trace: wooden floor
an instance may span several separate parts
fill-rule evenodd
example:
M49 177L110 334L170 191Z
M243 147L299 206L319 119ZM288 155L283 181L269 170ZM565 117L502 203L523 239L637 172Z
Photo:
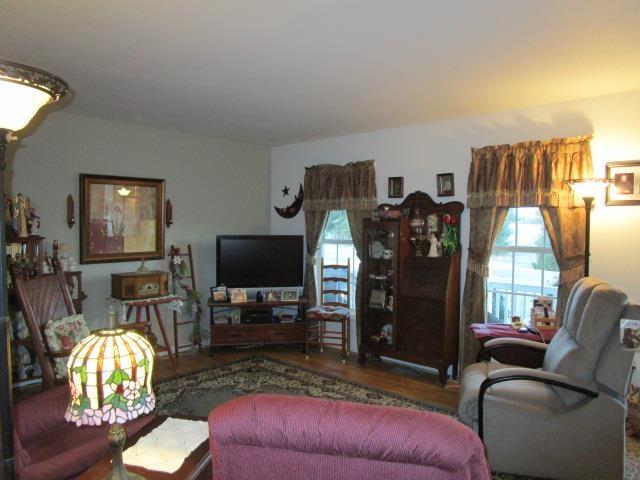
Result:
M439 386L436 372L432 373L386 361L370 361L362 368L357 361L357 354L351 354L347 359L346 364L342 364L338 349L326 348L323 353L312 349L308 361L297 347L282 346L258 347L217 350L213 358L205 351L198 353L181 353L174 370L167 359L159 359L157 363L157 380L160 380L186 374L193 371L253 356L257 354L264 354L281 360L345 379L399 394L411 398L450 408L457 408L459 386L457 382L450 380L445 388Z
M342 363L339 350L327 347L322 354L316 349L311 349L308 361L298 347L288 346L257 347L216 350L214 357L210 357L207 349L200 352L181 352L177 360L177 365L174 370L167 358L158 359L156 366L156 381L187 374L194 371L253 356L257 354L262 354L348 380L389 391L411 398L450 408L456 408L458 400L459 384L451 379L445 388L439 386L436 372L430 373L423 370L400 365L386 361L370 361L363 367L359 366L357 354L351 354L347 359L346 365ZM27 388L14 390L14 402L42 391L38 384Z

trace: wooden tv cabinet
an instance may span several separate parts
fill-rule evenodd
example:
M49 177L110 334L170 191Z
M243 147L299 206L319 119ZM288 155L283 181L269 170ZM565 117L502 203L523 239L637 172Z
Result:
M304 344L307 299L301 299L294 301L258 302L230 303L213 302L210 298L208 304L210 311L210 355L213 355L215 347L224 346L236 346L260 344ZM240 309L242 320L253 310L264 310L283 307L296 308L300 320L289 323L261 323L213 324L214 315L217 309Z

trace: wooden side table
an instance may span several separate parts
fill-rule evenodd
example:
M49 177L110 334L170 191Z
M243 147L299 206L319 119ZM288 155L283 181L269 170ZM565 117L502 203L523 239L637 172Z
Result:
M176 361L163 322L160 310L158 305L168 304L172 302L182 300L181 296L172 295L167 296L135 300L120 300L127 307L126 320L128 322L134 310L136 311L135 323L129 323L123 326L129 329L150 329L151 323L151 315L150 310L152 306L154 313L163 338L164 344L158 344L156 348L156 352L166 351L174 370L176 366ZM144 308L145 314L145 321L142 320L142 312Z
M139 475L143 475L146 480L212 480L211 457L209 447L209 440L206 439L186 458L180 469L175 472L171 473L152 471L139 467L125 465L128 471ZM93 480L105 478L112 472L111 457L111 453L103 458L96 464L84 473L77 477L77 480ZM131 437L127 438L125 446L125 450L136 443L140 439L149 433L155 428L162 424L169 417L163 416L157 416L155 419Z
M509 324L493 324L475 323L470 325L470 329L480 344L481 348L476 361L481 361L484 357L483 347L485 343L490 340L498 338L514 338L533 341L541 343L549 343L555 335L556 330L540 330L540 334L526 333L520 333ZM504 348L498 352L492 353L492 357L503 364L514 365L529 366L532 368L539 366L540 358L540 353L519 348L517 349Z

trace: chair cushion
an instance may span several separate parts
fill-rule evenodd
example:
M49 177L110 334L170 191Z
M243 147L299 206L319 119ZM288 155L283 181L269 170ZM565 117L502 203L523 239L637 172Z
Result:
M318 320L341 321L346 318L346 319L350 318L350 310L344 307L324 306L320 305L320 306L313 307L307 310L306 315L309 320Z
M51 352L56 352L71 349L80 341L91 334L81 313L71 316L50 320L44 325L44 333L47 344ZM67 370L66 366L68 357L54 358L55 375L57 379L62 379L67 377Z
M596 369L600 360L605 346L612 335L618 337L617 326L627 303L627 296L623 292L607 283L594 277L587 277L578 281L572 290L568 301L564 324L550 343L544 359L543 370L561 374L585 382L594 382ZM577 400L580 396L564 389L555 388L568 404Z

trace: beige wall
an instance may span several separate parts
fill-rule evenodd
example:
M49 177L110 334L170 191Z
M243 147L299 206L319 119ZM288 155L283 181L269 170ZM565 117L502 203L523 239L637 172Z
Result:
M67 243L73 256L79 260L79 224L70 229L66 225L66 197L70 192L75 199L77 216L79 197L79 173L87 173L162 178L166 180L166 195L174 205L174 225L166 231L166 250L172 244L184 246L191 242L195 254L198 288L203 295L215 281L215 238L217 234L252 233L269 233L268 202L269 150L265 147L247 145L219 139L193 136L127 124L99 120L61 113L49 114L29 135L13 146L9 154L7 189L13 193L21 192L31 197L38 207L46 248L50 252L53 239ZM91 329L103 325L104 300L110 293L110 273L136 270L138 263L126 262L89 265L82 265L84 288L89 297L85 304L85 316ZM149 267L167 270L167 261L148 262ZM180 338L188 336L189 327L182 327L186 331Z
M396 202L387 198L387 177L403 176L405 180L405 195L416 190L424 190L439 201L459 200L466 203L466 187L472 147L587 134L593 134L592 149L596 176L604 176L606 162L621 160L640 160L640 91L593 98L584 100L411 126L273 148L271 152L271 202L282 207L290 197L283 199L280 190L286 184L294 191L303 180L305 166L326 163L343 164L355 160L375 159L379 202ZM591 273L614 283L623 289L633 298L640 301L640 235L640 206L604 206L601 201L593 211ZM271 233L303 233L303 214L290 220L284 219L271 212ZM436 198L436 173L454 172L455 176L455 197ZM463 272L465 267L468 244L468 210L464 211L462 222Z

